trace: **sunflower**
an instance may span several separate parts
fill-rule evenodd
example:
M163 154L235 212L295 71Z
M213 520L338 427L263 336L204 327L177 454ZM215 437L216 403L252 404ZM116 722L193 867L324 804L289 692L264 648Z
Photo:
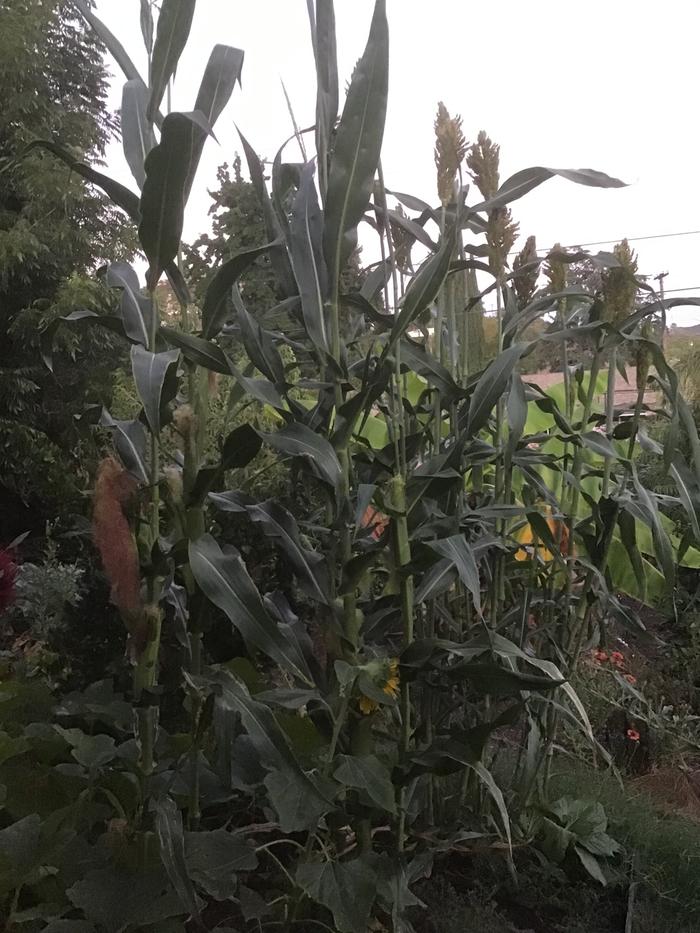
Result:
M394 701L398 696L400 688L400 679L398 659L381 659L369 662L365 667L366 672L369 676L369 682L364 683L377 688L388 697L390 701ZM380 702L362 691L362 683L360 682L359 710L365 715L369 715L379 708Z

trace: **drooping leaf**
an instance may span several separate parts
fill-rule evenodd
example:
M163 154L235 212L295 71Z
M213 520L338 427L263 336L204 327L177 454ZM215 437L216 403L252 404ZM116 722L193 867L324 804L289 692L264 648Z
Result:
M106 285L121 289L120 310L125 333L129 339L145 347L149 346L153 329L155 309L151 298L142 294L139 287L138 279L135 272L131 266L125 263L112 263L107 269L104 275L104 281Z
M337 130L329 172L323 238L323 249L331 282L336 288L342 270L357 244L357 229L368 205L379 160L385 124L388 89L388 27L386 17L385 0L376 0L367 43L363 54L355 68Z
M653 539L655 556L659 563L660 568L665 578L667 587L672 588L675 582L676 574L676 566L672 548L668 533L662 522L655 496L648 491L639 480L635 470L633 477L634 486L637 494L637 504L643 511L644 519L651 529Z
M377 885L376 871L360 857L349 861L342 862L335 860L322 863L301 863L297 869L296 876L297 883L311 899L328 908L332 913L338 933L355 933L366 930L372 903L374 899Z
M439 595L454 584L458 577L454 561L450 558L443 558L435 563L425 574L415 592L414 600L416 604L429 600Z
M277 450L286 455L301 458L308 464L312 472L320 479L329 484L332 488L337 489L340 483L342 475L342 470L335 451L327 439L300 423L293 423L276 432L262 435L264 441Z
M375 804L390 813L395 813L395 794L389 770L374 755L358 756L342 755L338 757L339 764L334 773L334 778L346 786L366 792Z
M131 351L132 372L136 387L144 408L145 415L152 433L157 436L160 432L160 415L163 388L169 369L178 362L180 354L179 350L172 350L159 353L152 353L139 345L133 345Z
M203 124L203 117L196 112L189 114L173 112L163 120L160 142L149 153L145 164L146 178L143 186L140 207L139 237L149 263L147 282L149 289L155 288L162 273L176 257L181 238L186 204L208 130Z
M179 808L171 796L158 801L155 805L155 825L161 859L169 877L184 907L191 917L199 919L199 906L197 897L187 869L182 818Z
M306 593L312 598L325 604L330 604L330 597L326 559L324 555L303 546L297 523L292 514L273 499L247 506L247 513L252 521L262 525L264 532L277 540L289 559Z
M523 381L519 373L514 372L512 378L506 404L506 411L510 429L508 443L512 454L523 434L527 419L528 408Z
M486 425L492 411L498 400L502 395L514 369L526 348L526 344L514 344L499 354L484 371L476 384L470 400L467 427L468 434L473 437Z
M257 319L249 313L241 300L234 301L236 305L237 318L246 352L250 360L265 377L277 386L285 384L284 363L268 332L263 329ZM237 291L234 285L234 296Z
M456 569L461 581L471 593L477 612L481 613L481 598L479 572L476 560L472 549L463 535L455 535L441 540L427 542L430 548L442 557L450 560Z
M310 339L319 353L324 357L331 352L331 340L326 320L325 301L327 286L327 272L321 244L323 222L314 184L315 164L311 161L303 167L300 185L292 207L289 235L289 250L300 297L304 325Z
M637 583L639 587L642 601L646 600L646 589L647 581L642 557L637 544L636 527L636 521L628 511L620 509L617 514L617 519L620 532L620 538L629 558L630 564L633 569Z
M145 180L145 161L148 154L156 144L152 126L146 115L148 96L148 90L140 79L131 79L124 84L122 93L121 124L123 149L125 157L134 178L141 190Z
M205 296L202 317L203 334L205 338L211 338L217 335L225 323L228 312L227 302L230 296L231 290L241 276L253 263L259 257L265 254L270 248L270 243L238 254L220 266L208 287Z
M150 83L151 94L148 109L149 119L153 120L162 100L167 84L174 74L179 60L188 39L197 0L162 0L157 24L156 37L151 58Z
M195 104L194 109L202 113L209 127L213 128L232 95L236 81L240 81L244 58L244 52L234 47L217 43L211 53L204 73Z
M306 660L284 637L276 623L267 612L257 588L250 577L239 553L224 553L211 535L207 534L189 544L189 558L192 572L198 584L209 600L226 614L231 622L248 642L266 654L283 668L308 683L312 680Z
M139 420L126 421L113 419L105 408L102 414L100 424L110 430L118 454L125 468L140 482L146 485L149 481L149 475L146 457L147 435L143 425Z
M262 439L256 430L249 424L241 424L231 431L224 442L222 453L222 465L225 470L245 468L257 455L262 445Z
M159 332L169 344L181 350L185 358L206 369L226 375L232 375L232 363L226 354L217 344L180 330L165 327L161 327Z
M221 672L218 677L221 687L216 703L219 708L239 713L244 728L250 737L265 767L286 776L288 789L294 785L302 788L307 800L307 807L318 813L330 812L333 808L332 800L325 795L326 785L318 782L316 778L303 770L284 733L268 707L252 698L243 683L229 673Z
M492 211L518 199L550 178L558 176L581 185L606 188L613 187L624 187L625 183L604 173L590 169L583 169L575 170L547 168L539 166L535 166L518 172L503 182L495 196L487 201L476 205L473 209L479 211Z
M400 358L402 366L406 366L411 371L425 378L429 384L437 388L447 401L453 401L462 396L464 391L456 382L447 369L430 353L424 348L405 338L400 342Z
M78 160L67 150L50 140L34 140L25 147L24 152L28 153L36 149L42 149L50 152L66 164L81 177L100 188L113 202L117 206L126 212L132 221L138 224L140 216L140 209L138 196L120 183Z

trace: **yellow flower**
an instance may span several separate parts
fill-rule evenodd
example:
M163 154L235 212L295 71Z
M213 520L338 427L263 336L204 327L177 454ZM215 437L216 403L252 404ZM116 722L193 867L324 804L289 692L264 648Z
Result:
M370 675L374 684L392 700L397 698L400 688L400 679L398 659L394 658L370 662L366 667L367 671ZM379 709L379 703L365 694L361 694L358 705L361 712L365 715L369 715Z

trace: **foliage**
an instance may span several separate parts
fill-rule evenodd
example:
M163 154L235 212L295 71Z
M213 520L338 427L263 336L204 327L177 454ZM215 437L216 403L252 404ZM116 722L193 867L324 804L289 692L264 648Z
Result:
M676 563L697 561L700 448L675 377L647 324L660 307L635 305L640 286L624 246L605 260L605 289L544 291L515 282L507 259L517 230L509 205L552 177L604 188L623 184L598 171L528 168L500 182L498 148L483 132L468 149L458 120L439 108L438 207L386 189L380 157L387 103L388 31L384 0L377 0L367 42L340 110L331 0L309 5L317 80L316 157L300 165L274 157L269 188L254 148L241 138L264 229L262 240L221 258L208 275L192 254L196 303L177 263L185 205L203 146L239 79L244 53L218 45L207 63L193 112L159 114L164 91L188 37L194 4L163 0L155 25L150 3L141 5L150 65L147 83L89 8L85 14L125 69L130 119L123 122L123 142L140 196L49 141L36 142L104 192L136 223L148 266L145 290L133 267L113 262L101 277L119 310L94 322L119 334L129 352L138 415L103 411L100 424L114 448L100 465L95 489L94 540L124 625L133 683L122 696L107 679L60 699L12 666L3 684L7 756L0 775L8 788L0 852L7 860L6 922L61 920L99 930L211 928L226 922L362 933L370 926L409 933L422 903L415 891L437 860L480 844L500 853L515 871L514 846L548 838L555 862L574 856L598 881L617 852L601 808L592 801L551 795L551 773L567 725L602 752L573 683L585 648L595 644L611 618L635 625L616 594L674 587ZM690 457L656 443L643 431L644 378L632 419L623 422L613 407L612 381L621 346L638 355L665 398L670 422L689 431ZM682 543L669 532L657 493L642 485L634 462L640 446L659 448L691 529ZM536 339L561 345L565 363L563 385L546 394L520 377L534 346L527 329L539 318L556 322ZM479 302L489 293L497 299L495 357L476 372L464 299ZM289 469L289 496L258 500L248 471L263 452ZM351 275L360 225L368 216L382 258L359 281ZM284 561L287 573L271 574L239 529L253 528ZM180 307L179 322L161 313L157 286L165 273ZM518 745L507 781L498 781L495 765L506 737ZM568 363L569 337L591 348L590 371ZM483 199L468 205L461 181L464 157ZM213 414L213 381L227 400L226 432ZM32 771L41 773L43 792L30 800L22 785ZM211 634L226 624L230 641L213 651ZM266 278L246 288L245 278L260 262ZM274 326L282 312L297 324L294 334ZM428 253L416 269L410 256L418 243ZM226 197L250 192L237 177ZM485 279L477 296L470 293L476 271Z
M102 59L102 47L68 2L21 0L4 8L0 52L0 78L7 97L0 118L0 330L0 417L3 457L2 496L9 537L24 530L21 502L32 504L39 512L74 508L90 457L90 440L85 407L86 397L98 404L109 400L116 340L63 334L56 348L52 373L42 364L39 352L41 332L57 318L83 307L103 314L110 300L88 277L99 263L129 256L135 246L132 234L120 224L119 213L100 193L88 191L66 167L37 153L21 158L23 147L37 137L59 138L73 153L99 160L118 125L106 108L107 76Z

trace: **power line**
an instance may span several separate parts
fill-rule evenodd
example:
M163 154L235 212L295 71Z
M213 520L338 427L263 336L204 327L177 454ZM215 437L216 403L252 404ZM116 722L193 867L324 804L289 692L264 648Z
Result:
M700 235L700 230L693 230L689 231L684 231L624 238L629 242L635 242L665 238L681 237L693 235ZM570 249L615 244L619 243L621 239L610 239L603 241L595 241L583 243L576 243L565 246L561 246L561 249ZM549 253L554 247L553 246L546 249L539 248L537 252ZM517 255L516 251L509 255Z

